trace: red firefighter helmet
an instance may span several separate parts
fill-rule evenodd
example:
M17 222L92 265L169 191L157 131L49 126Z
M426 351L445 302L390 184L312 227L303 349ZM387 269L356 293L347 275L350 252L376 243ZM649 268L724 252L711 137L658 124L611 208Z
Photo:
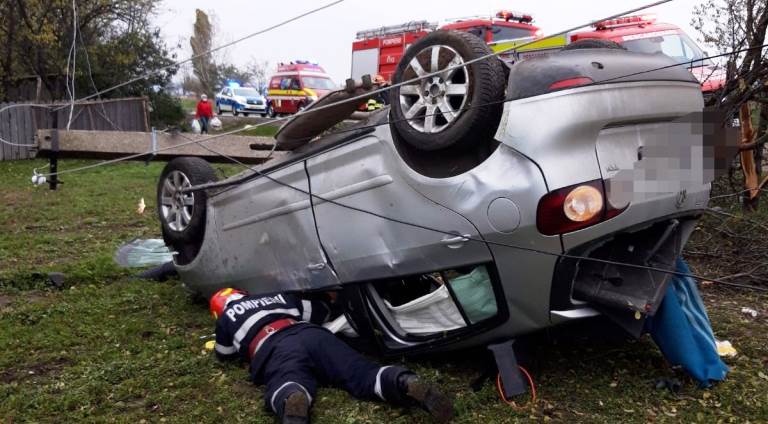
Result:
M221 316L228 302L234 300L244 297L247 293L237 289L231 288L225 288L216 292L210 299L209 304L211 313L216 320Z

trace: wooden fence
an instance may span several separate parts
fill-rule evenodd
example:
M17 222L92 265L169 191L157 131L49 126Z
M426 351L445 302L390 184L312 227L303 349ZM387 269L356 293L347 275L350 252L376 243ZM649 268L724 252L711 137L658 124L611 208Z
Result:
M17 107L12 107L0 112L0 138L15 145L0 142L0 161L33 158L37 152L35 136L40 129L53 129L54 113L57 113L58 128L66 128L69 120L70 108L64 107L55 112L49 107L44 108L24 105L20 102ZM71 130L107 131L125 131L150 132L147 102L147 98L126 98L122 99L77 103L72 112ZM54 109L68 105L65 103L46 104ZM14 106L14 103L6 104L0 103L0 111L7 106ZM16 146L22 143L29 146Z

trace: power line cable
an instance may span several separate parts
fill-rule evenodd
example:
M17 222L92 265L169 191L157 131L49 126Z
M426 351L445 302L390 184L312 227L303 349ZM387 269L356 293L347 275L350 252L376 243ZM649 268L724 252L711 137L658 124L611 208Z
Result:
M552 38L565 35L575 30L607 20L613 19L673 1L674 0L658 0L658 1L603 18L580 25L518 45L497 51L456 65L450 66L437 72L428 73L409 80L403 81L397 84L338 102L333 105L327 105L321 108L315 108L314 112L328 107L360 100L365 98L400 86L409 84L456 69L462 68L474 63L503 54L507 52L517 50L523 47ZM89 96L83 98L77 101L86 100L93 97L97 94L102 94L146 78L160 71L174 67L240 42L311 14L343 2L345 0L338 0L319 8L314 9L299 16L277 24L264 30L254 33L195 56L155 70L138 77ZM295 114L300 115L307 112L306 110Z
M140 76L100 91L71 102L70 107L77 103L81 103L135 82L145 79L155 74L192 61L257 36L281 27L310 15L314 14L329 8L345 1L346 0L337 0L320 7L313 9L258 31L254 32L230 42L216 47L207 51L180 61L150 71ZM28 106L53 109L54 113L69 106L64 106L55 109L52 105L34 104L19 104L9 105L0 109L0 113L12 108ZM36 147L38 144L28 143L16 143L0 138L0 143L12 146L25 147ZM69 61L70 55L68 58L67 73L70 68ZM70 90L68 83L67 90ZM77 7L74 5L73 10ZM111 161L108 163L115 163Z
M315 108L310 108L288 117L282 117L255 124L247 125L239 129L193 141L189 138L189 142L161 149L148 151L77 168L61 170L56 173L50 173L42 174L46 177L76 172L139 158L175 148L193 144L200 144L227 135L231 135L258 127L292 119L307 113L312 113L348 102L350 98ZM645 70L604 80L594 82L574 87L575 90L625 78L679 66L687 66L691 61L683 62ZM418 118L404 118L397 120L387 120L383 122L363 127L352 128L347 130L339 130L335 133L340 133L388 125L393 123L409 121ZM472 109L514 101L513 99L504 99L477 105L471 105L458 110L457 113ZM188 190L194 191L213 188L224 185L233 185L233 182L223 182L221 183L213 183L192 187ZM708 59L762 47L768 47L768 44L760 47L749 48L704 58ZM365 98L376 92L391 90L396 86L390 86L354 98ZM264 161L269 160L279 145L276 139L272 149ZM439 113L428 114L419 117L435 116ZM304 141L309 141L316 137L307 137ZM0 138L0 142L5 141Z
M68 84L68 90L71 100L68 120L66 130L69 131L72 124L76 93L75 91L76 87L76 73L77 47L78 19L76 0L72 0L73 18L73 25L72 45L70 51L70 55L72 59L71 89ZM70 61L68 56L67 69L67 79L66 83L70 84L69 77L70 79L70 69L69 67Z
M540 254L557 257L561 259L568 259L598 263L607 265L620 266L643 270L659 272L671 275L693 278L700 281L707 281L733 287L768 292L768 287L753 286L731 282L719 279L710 278L691 273L687 273L650 266L582 256L563 253L557 253L525 246L514 245L480 238L461 236L468 241L472 241ZM379 213L342 203L313 193L309 190L303 189L277 179L232 157L205 146L206 149L275 183L316 199L350 210L369 215L384 220L445 235L457 236L454 232L444 230L421 224L414 223L397 218L390 217Z
M282 21L263 29L249 34L196 55L193 55L186 59L151 70L139 76L84 97L77 100L77 102L82 102L110 92L131 84L145 79L162 71L174 68L183 64L191 62L199 58L207 56L218 51L247 40L254 37L271 31L303 18L334 6L346 0L337 0ZM664 0L668 2L673 0Z

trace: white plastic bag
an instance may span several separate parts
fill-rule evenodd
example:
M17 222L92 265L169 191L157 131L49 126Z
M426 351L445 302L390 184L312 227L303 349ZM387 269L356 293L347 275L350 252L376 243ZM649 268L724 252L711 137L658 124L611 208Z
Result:
M222 123L218 117L213 117L210 121L210 127L214 129L219 129L222 127Z
M459 310L454 303L446 286L441 287L425 296L420 297L400 306L392 306L386 299L384 302L397 323L405 332L412 334L425 334L443 332L467 326Z
M201 132L201 126L198 120L197 119L193 119L191 123L192 130L194 134L200 134Z

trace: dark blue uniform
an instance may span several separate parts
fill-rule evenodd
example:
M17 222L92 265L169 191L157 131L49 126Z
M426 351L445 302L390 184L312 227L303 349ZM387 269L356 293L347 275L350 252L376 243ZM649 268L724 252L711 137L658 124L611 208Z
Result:
M263 296L245 296L229 302L217 322L215 352L220 359L231 359L239 357L250 362L250 375L255 384L266 384L265 403L279 416L283 416L283 406L289 395L297 391L303 391L311 403L316 394L318 383L344 388L352 395L358 398L371 400L378 399L400 404L408 404L398 387L398 378L411 372L403 368L392 366L383 367L368 360L352 349L326 329L318 325L326 321L330 313L330 307L324 302L303 300L292 294L274 294ZM296 323L272 333L258 343L252 358L249 353L249 347L261 329L285 318L294 319Z

